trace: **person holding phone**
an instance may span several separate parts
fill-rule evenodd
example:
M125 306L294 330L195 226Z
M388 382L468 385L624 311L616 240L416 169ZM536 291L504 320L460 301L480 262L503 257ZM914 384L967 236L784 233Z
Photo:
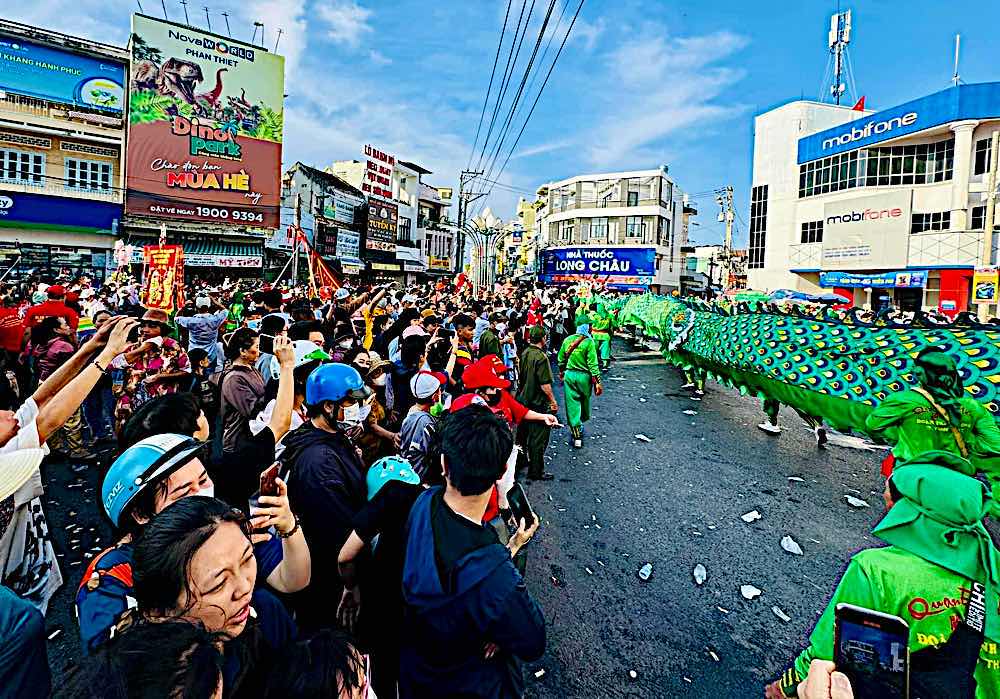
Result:
M909 683L913 697L957 697L981 699L1000 696L1000 555L982 521L993 507L986 485L958 471L957 456L941 451L924 454L899 467L889 479L890 509L872 533L888 543L888 547L867 549L854 556L810 637L810 645L784 674L766 688L766 697L803 696L799 688L813 660L834 660L838 608L847 605L900 619L909 630ZM849 667L839 667L847 673L857 697L886 693L860 676L851 676Z

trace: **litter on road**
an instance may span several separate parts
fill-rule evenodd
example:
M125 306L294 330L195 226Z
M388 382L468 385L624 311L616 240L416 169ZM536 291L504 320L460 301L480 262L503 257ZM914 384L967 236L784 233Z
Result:
M643 581L648 581L651 576L653 571L653 567L651 563L645 563L638 571L638 577Z
M643 442L647 442L648 443L652 441L653 440L649 437L645 435L640 433L635 435L635 438Z
M698 586L702 585L706 581L707 577L707 571L704 565L700 564L695 566L693 572L693 576L695 581Z
M786 614L783 610L776 606L772 606L772 612L782 621L787 623L787 622L791 621L791 617Z
M748 600L752 600L758 597L762 594L762 590L753 585L745 584L740 587L741 595Z
M780 541L781 548L787 552L795 555L802 556L804 552L799 544L790 536L786 535Z
M849 495L844 496L849 505L856 508L865 508L871 506L866 501L856 497Z
M762 515L756 510L749 511L740 517L744 522L749 523L761 519Z

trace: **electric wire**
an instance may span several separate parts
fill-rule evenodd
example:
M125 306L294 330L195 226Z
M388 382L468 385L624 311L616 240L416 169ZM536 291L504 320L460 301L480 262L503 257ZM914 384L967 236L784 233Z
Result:
M512 0L508 0L502 28L500 35L488 86L484 99L474 141L469 154L467 169L471 168L472 159L475 153L490 96L492 89L498 63L499 56L503 45L511 7Z

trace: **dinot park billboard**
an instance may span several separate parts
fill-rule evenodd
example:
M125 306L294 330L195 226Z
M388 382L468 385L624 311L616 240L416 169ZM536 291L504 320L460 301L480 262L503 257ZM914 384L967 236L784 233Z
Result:
M193 28L137 14L132 21L132 55L126 188L126 213L135 215L273 228L279 226L281 160L283 116L284 58L265 50Z

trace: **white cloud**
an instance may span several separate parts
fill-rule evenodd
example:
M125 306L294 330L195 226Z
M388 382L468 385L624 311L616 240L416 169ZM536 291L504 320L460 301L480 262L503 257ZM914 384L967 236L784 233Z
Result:
M567 148L574 144L568 140L561 140L559 141L543 143L533 146L521 147L511 156L511 160L543 154Z
M354 48L358 46L363 36L373 31L368 21L372 14L372 10L362 7L352 0L327 0L317 8L319 17L325 23L329 38L335 42Z
M605 70L596 82L595 91L599 96L601 118L596 127L581 135L581 142L587 144L587 157L593 167L624 167L656 164L664 159L663 139L693 126L705 129L743 113L746 108L730 89L744 77L743 71L719 64L747 45L747 38L727 31L692 37L670 37L662 27L650 27L646 33L612 51L607 57Z
M370 62L376 65L383 66L391 64L392 60L377 50L372 50L368 53Z
M604 34L606 27L606 23L604 18L600 17L593 23L588 22L582 18L578 17L573 27L570 37L570 43L577 41L582 42L585 49L588 52L593 50L598 39Z
M301 60L308 47L307 41L306 0L253 0L241 5L238 14L241 20L234 20L231 16L231 22L241 21L248 26L255 21L263 22L267 49L273 49L278 29L283 30L277 52L285 57L285 75L286 85L296 78ZM241 38L238 33L234 38Z

